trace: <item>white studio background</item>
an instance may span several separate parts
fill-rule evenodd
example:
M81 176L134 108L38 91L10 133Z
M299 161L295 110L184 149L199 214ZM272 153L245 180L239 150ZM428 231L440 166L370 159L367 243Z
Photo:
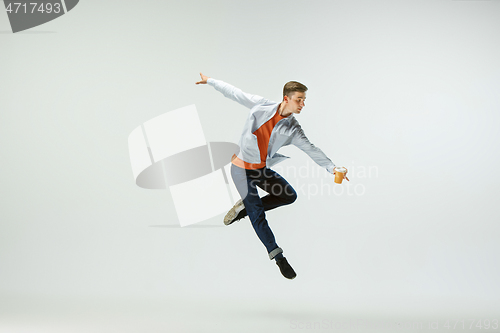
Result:
M500 1L152 1L82 1L65 16L27 31L11 34L6 12L0 10L0 185L0 332L86 330L111 331L119 325L121 331L224 332L289 331L310 320L414 320L449 319L493 318L499 311L499 210L496 201L500 177L497 171L500 113L500 43ZM300 193L295 204L267 213L271 228L298 276L293 282L283 278L256 236L247 218L230 227L176 228L176 213L168 190L144 190L134 184L126 142L130 131L153 117L190 104L196 104L207 141L238 141L248 110L227 99L210 86L195 85L200 72L278 102L285 82L293 79L308 85L306 107L297 118L309 139L338 164L349 168L350 182L335 186L346 189L341 193L313 192L329 177L302 152L291 145L279 151L293 158L275 167ZM322 177L293 175L292 169L307 165ZM222 221L223 214L209 222Z

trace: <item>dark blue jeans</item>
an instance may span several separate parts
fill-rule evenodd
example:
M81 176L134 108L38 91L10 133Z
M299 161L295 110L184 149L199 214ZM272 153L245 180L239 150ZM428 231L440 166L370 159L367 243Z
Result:
M244 169L232 164L231 167L231 174L232 178L245 206L246 211L250 219L255 232L266 248L270 259L272 259L279 253L283 252L281 248L277 245L274 235L268 224L266 218L265 211L270 210L285 205L293 203L297 197L297 193L289 183L276 172L266 167L259 169L252 170ZM257 186L269 194L260 198L257 191Z

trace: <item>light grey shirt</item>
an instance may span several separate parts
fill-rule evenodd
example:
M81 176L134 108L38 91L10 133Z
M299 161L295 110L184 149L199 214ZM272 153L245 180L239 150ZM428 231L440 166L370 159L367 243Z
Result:
M250 111L244 126L243 131L238 144L241 149L237 157L248 163L261 163L260 151L258 146L257 137L253 133L275 115L278 109L280 103L268 100L263 97L242 92L241 90L231 85L220 80L209 78L206 83L212 86L226 97L231 99L250 109ZM269 141L266 164L269 167L290 157L276 153L281 147L293 144L307 154L319 165L332 174L335 164L317 147L309 141L295 117L293 114L280 120L273 128Z

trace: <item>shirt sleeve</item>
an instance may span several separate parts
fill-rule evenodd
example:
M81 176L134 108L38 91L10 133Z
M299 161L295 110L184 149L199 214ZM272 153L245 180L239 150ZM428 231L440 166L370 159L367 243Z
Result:
M263 97L242 92L242 90L220 80L213 79L212 77L207 80L207 84L208 84L214 87L217 91L221 92L224 96L233 100L239 103L248 108L253 108L255 105L268 103L270 101Z
M297 129L292 139L291 143L303 151L307 154L320 166L325 168L329 173L333 174L333 170L336 165L324 154L322 150L310 142L304 133L300 125L296 125Z

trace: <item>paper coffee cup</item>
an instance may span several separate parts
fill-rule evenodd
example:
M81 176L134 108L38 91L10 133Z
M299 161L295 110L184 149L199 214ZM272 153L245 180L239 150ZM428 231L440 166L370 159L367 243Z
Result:
M335 172L335 177L334 182L340 184L341 184L347 172L347 169L344 167L336 167L334 168Z

